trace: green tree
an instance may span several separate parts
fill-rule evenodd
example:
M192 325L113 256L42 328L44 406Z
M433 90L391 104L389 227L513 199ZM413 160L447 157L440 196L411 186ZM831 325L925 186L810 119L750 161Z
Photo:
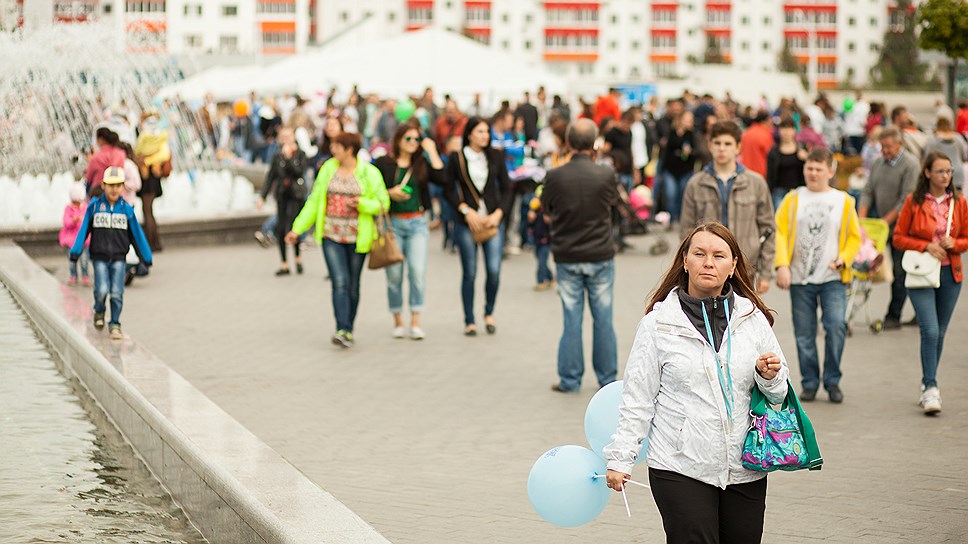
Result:
M924 88L928 66L919 61L918 39L915 33L917 27L916 14L911 7L911 0L899 0L886 31L878 62L871 70L874 86L881 88L896 88L905 89Z
M778 54L777 65L778 71L785 73L791 73L796 74L800 77L801 83L804 89L808 89L809 83L805 65L801 64L793 54L787 43Z
M946 93L949 104L953 104L955 100L954 93L954 84L960 59L968 59L968 4L963 0L928 0L919 8L918 21L920 30L919 43L921 48L927 50L937 50L942 52L952 60L948 68Z

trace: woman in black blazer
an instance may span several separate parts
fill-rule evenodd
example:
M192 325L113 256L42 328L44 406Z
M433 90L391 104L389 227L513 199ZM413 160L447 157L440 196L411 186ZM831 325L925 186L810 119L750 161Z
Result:
M477 267L477 247L482 246L486 272L484 321L488 334L495 334L496 328L493 312L498 290L503 249L504 228L502 222L511 207L514 196L503 155L500 151L490 147L491 135L489 123L480 117L472 117L466 124L462 140L462 149L451 154L446 169L447 190L444 196L458 212L454 238L460 253L463 273L461 291L465 320L464 335L474 337L477 333L474 315L474 289Z

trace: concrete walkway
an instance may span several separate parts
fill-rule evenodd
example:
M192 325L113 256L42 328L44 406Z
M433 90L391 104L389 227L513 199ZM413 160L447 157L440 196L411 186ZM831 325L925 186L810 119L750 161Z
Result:
M139 280L125 293L124 331L150 349L273 448L397 544L504 543L662 542L661 522L648 490L632 489L628 496L634 517L627 519L620 497L615 496L603 515L586 526L565 531L539 519L528 502L525 483L532 463L547 449L561 444L584 444L583 413L597 386L589 366L580 395L551 393L560 325L560 304L554 292L533 292L535 260L528 254L506 259L496 313L497 336L462 337L458 258L440 250L436 232L431 240L424 342L391 339L383 272L364 272L356 348L342 352L328 342L334 327L324 263L317 247L307 253L305 275L275 278L277 251L246 245L169 250L158 255L150 278ZM838 407L822 399L808 406L826 462L822 472L770 475L765 543L838 542L965 542L968 537L968 476L964 467L968 427L968 299L960 303L948 335L940 376L945 410L939 418L925 418L916 407L920 370L917 328L872 335L861 323L848 341L843 367L846 402ZM652 240L647 237L631 239L638 249L618 258L615 316L622 370L646 297L670 262L670 256L650 257L645 250ZM787 293L773 289L765 299L778 313L776 331L789 359L796 359ZM879 284L874 291L873 314L880 317L886 306L887 287ZM45 258L40 261L61 278L66 278L65 260ZM479 277L478 297L483 297L483 272ZM586 324L586 359L591 351Z

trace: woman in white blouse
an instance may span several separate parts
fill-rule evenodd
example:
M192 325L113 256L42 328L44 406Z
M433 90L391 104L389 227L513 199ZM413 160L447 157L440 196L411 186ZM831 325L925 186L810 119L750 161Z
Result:
M462 273L461 293L465 318L464 335L475 336L477 332L474 314L474 286L476 277L478 246L483 250L486 272L484 322L488 335L497 332L493 314L499 283L503 246L504 229L502 221L512 205L513 193L502 152L490 148L491 135L489 123L480 117L472 117L466 124L462 139L462 149L451 154L446 169L447 190L445 196L458 213L455 226L454 239L461 255Z

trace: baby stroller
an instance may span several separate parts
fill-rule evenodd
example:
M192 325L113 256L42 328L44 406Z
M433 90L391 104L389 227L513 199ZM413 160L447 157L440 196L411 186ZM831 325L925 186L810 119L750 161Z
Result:
M887 275L891 270L890 266L882 266L885 258L884 254L889 234L889 225L881 219L875 219L866 218L860 220L862 243L851 269L851 282L848 288L846 311L847 331L848 336L852 335L851 321L862 306L866 314L867 325L875 335L883 329L883 322L879 320L872 320L869 299L870 294L873 283L887 281Z

